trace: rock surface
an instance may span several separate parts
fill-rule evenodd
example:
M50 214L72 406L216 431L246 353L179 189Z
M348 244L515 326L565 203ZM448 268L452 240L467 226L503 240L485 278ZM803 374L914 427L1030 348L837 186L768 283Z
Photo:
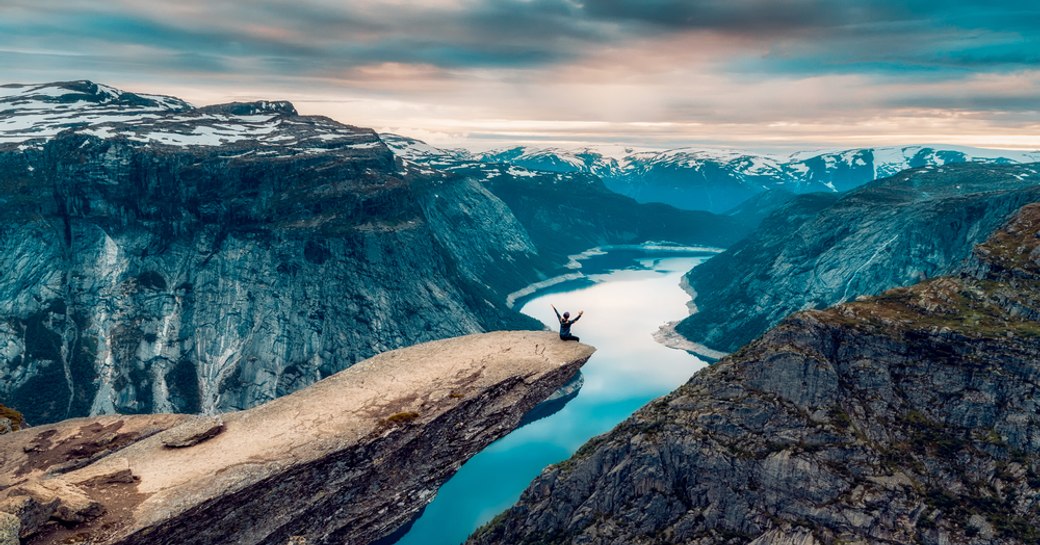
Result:
M185 448L193 446L219 435L225 428L222 417L200 416L181 424L163 433L162 438L162 445L168 448Z
M4 512L0 512L0 545L19 545L20 522L18 517Z
M865 186L843 195L829 194L802 195L782 206L746 239L693 270L684 278L697 310L674 328L689 340L723 352L734 352L791 313L804 309L824 307L956 271L976 243L982 242L1024 204L1040 200L1040 165L990 165L964 164L912 170Z
M1031 204L975 251L959 275L938 278L825 310L797 313L739 352L702 371L675 392L646 406L611 432L588 442L573 458L544 471L523 494L519 503L469 539L471 544L747 544L905 544L1022 545L1040 542L1040 204Z
M202 430L198 417L186 415L111 416L73 420L12 433L0 448L0 511L14 511L31 543L155 544L284 544L294 538L310 544L343 543L367 544L391 533L412 518L432 498L437 488L468 458L516 426L524 414L572 378L594 350L590 346L563 342L550 332L498 332L432 342L381 354L298 392L246 411L224 414L222 433L186 448L166 448L168 434L184 426Z

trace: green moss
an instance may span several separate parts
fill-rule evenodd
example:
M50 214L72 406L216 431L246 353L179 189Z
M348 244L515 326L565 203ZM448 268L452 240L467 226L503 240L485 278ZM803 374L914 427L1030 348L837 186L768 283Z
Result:
M0 405L0 418L6 418L10 420L13 431L17 431L25 427L25 420L23 416L19 411L1 404Z
M838 427L844 429L849 428L852 424L851 418L845 410L840 407L835 407L830 410L829 415L833 423Z
M567 472L573 469L577 463L589 457L595 452L599 445L603 443L607 438L607 433L599 436L594 437L581 446L572 457L562 461L554 466L562 472Z
M419 413L412 411L405 411L396 413L386 418L383 422L389 425L403 425L411 422L419 417Z
M507 510L500 513L473 532L470 539L481 537L491 531L502 523L505 519L509 511Z

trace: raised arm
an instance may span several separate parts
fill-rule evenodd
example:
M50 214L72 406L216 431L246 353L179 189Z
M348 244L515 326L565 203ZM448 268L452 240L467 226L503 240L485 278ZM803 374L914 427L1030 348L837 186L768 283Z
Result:
M551 305L559 321L562 322L563 320L560 314L554 305Z
M576 322L582 317L583 313L583 311L579 311L579 312L576 317L572 320L572 323Z

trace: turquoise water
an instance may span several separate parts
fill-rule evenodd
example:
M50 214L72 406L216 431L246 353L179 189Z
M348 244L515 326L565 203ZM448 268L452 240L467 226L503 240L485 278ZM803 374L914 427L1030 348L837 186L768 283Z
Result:
M686 317L688 295L678 286L682 275L711 256L705 253L677 254L673 251L663 254L627 249L588 258L580 269L588 275L588 279L558 285L528 298L521 311L555 328L557 323L550 304L554 304L561 312L585 310L585 315L573 328L573 333L598 350L582 369L585 381L578 395L558 412L517 429L472 458L438 492L436 498L396 545L457 545L463 542L473 531L516 502L524 488L548 465L565 460L593 436L605 433L649 401L673 390L707 363L685 352L671 349L657 343L651 336L662 324Z

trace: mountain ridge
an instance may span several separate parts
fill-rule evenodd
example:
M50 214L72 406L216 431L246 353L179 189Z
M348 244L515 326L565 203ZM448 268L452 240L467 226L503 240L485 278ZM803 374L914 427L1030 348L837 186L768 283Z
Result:
M707 210L718 213L725 212L760 192L778 189L798 193L821 191L842 192L910 168L968 162L1003 164L1040 161L1040 152L1032 152L951 146L914 145L870 148L857 148L824 152L796 152L786 156L752 153L742 150L697 148L691 147L618 153L614 146L605 154L587 146L573 149L519 146L480 153L475 156L482 161L503 162L533 169L560 172L585 172L601 176L609 188L642 202L662 202L686 209Z
M698 310L675 326L676 331L691 341L728 353L737 350L791 313L808 308L822 308L863 295L875 295L887 289L954 272L976 244L982 242L1021 206L1040 199L1040 165L993 165L967 163L938 167L921 167L867 184L844 194L809 194L792 198L763 220L761 226L746 238L683 277Z

